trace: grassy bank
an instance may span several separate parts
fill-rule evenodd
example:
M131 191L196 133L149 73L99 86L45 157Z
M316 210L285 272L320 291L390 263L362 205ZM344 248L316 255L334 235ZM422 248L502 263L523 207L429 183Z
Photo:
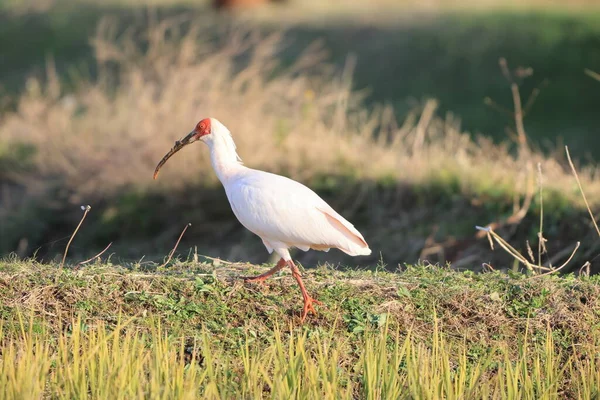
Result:
M122 265L100 263L75 269L21 261L3 261L0 265L3 355L0 392L11 398L26 398L42 393L54 397L77 397L89 392L98 398L124 398L141 395L165 398L191 398L200 393L209 398L254 397L270 398L289 397L375 398L379 397L410 398L594 398L600 387L598 371L600 288L597 278L551 277L530 278L520 275L462 273L433 266L405 266L394 273L362 271L340 272L325 266L304 271L309 291L324 303L303 327L298 324L302 298L287 271L261 286L241 283L238 275L265 271L267 266L215 263L174 262L162 268L146 263Z

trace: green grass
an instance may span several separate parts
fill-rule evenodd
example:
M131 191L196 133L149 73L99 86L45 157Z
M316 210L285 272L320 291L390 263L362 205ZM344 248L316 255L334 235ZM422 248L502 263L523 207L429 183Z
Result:
M486 398L595 398L600 387L598 350L599 343L600 283L597 278L507 276L499 273L464 273L436 266L406 266L393 273L378 271L341 272L324 266L304 272L308 290L325 304L303 325L299 325L300 295L288 273L281 273L263 286L240 283L238 275L262 271L266 266L214 263L175 262L157 271L156 265L99 263L76 270L27 261L7 260L0 263L0 290L2 359L0 363L0 392L3 398L79 398L90 395L94 398L220 398L441 398L465 399Z

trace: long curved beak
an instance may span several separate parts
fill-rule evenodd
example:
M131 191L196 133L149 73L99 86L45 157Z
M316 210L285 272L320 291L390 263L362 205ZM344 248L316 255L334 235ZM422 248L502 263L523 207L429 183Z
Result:
M175 144L171 150L164 156L158 164L154 172L153 179L157 178L160 169L167 161L167 160L184 147L192 142L191 140L195 133L196 132L192 131L188 135L181 139L175 142Z

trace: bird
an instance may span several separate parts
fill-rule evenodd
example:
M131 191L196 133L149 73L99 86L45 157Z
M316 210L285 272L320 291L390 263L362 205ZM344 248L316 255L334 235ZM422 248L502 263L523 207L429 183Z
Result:
M352 256L365 256L371 254L371 249L359 231L310 188L290 178L268 172L250 168L244 165L236 150L236 146L231 133L227 127L215 118L204 118L199 121L191 132L178 141L158 164L153 175L153 180L157 178L159 171L172 156L183 148L197 141L203 141L209 148L211 165L224 188L228 200L234 214L242 225L261 239L269 254L276 253L280 258L276 265L268 271L257 276L243 277L246 282L262 282L288 265L301 291L304 303L301 318L301 324L305 322L308 312L317 315L314 306L323 304L309 295L303 282L298 268L293 261L289 249L296 248L306 252L310 249L328 252L332 247Z

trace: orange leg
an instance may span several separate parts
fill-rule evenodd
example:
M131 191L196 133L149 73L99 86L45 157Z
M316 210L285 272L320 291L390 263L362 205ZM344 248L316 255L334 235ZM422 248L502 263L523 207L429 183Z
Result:
M291 269L293 277L295 278L300 287L304 301L304 305L301 322L303 323L309 311L316 315L316 312L313 306L313 303L318 305L322 305L321 302L311 297L308 293L304 285L299 271L296 265L291 260L287 262Z
M256 276L248 277L242 277L242 279L246 282L256 282L261 283L269 277L277 272L286 266L286 262L281 258L275 267L264 273Z

